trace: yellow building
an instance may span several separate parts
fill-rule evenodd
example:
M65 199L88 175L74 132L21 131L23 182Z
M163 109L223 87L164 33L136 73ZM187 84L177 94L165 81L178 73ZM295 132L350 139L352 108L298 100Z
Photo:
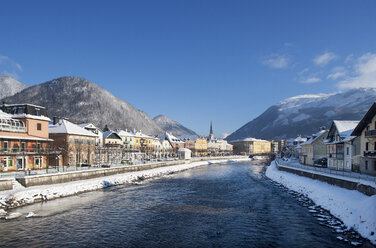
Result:
M233 150L235 154L245 154L249 155L260 154L266 154L271 153L271 142L264 140L252 138L244 138L246 139L241 139L228 142L233 145Z
M207 154L208 147L208 143L206 137L197 137L194 144L194 150L193 152L195 156L206 156Z
M141 152L149 153L153 151L153 141L152 143L153 138L144 134L140 132L136 132L135 135L134 141L135 143L134 145L135 149Z

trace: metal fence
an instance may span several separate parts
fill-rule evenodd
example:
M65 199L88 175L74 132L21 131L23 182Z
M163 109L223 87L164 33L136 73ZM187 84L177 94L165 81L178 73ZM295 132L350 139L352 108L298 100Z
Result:
M296 168L317 172L319 172L324 174L341 176L346 177L353 179L364 180L376 183L376 177L374 176L358 173L356 172L335 170L321 167L304 165L300 164L298 160L296 159L289 159L289 161L281 161L280 159L276 159L276 160L278 164L283 166Z

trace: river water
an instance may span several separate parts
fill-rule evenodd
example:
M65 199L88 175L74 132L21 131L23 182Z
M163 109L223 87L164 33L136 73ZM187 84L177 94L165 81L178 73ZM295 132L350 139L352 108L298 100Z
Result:
M196 168L161 178L144 181L139 184L112 187L71 197L36 204L15 210L24 214L34 212L38 217L28 218L22 217L12 220L0 220L0 247L155 247L349 247L349 245L337 240L337 236L330 227L324 226L300 203L287 192L276 186L264 176L264 165L253 162L238 162L225 164L214 164Z

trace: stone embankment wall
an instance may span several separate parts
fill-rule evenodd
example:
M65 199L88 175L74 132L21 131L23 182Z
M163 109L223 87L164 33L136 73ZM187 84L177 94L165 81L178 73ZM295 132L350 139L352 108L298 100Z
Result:
M20 177L22 178L15 178L19 183L25 187L63 183L74 181L83 180L125 173L130 172L152 169L162 167L194 162L201 161L219 160L228 159L238 159L244 157L238 156L228 156L226 157L220 157L198 158L192 158L191 160L181 161L169 161L157 163L144 164L135 166L127 166L111 168L102 168L94 169L83 171L78 171L61 173L40 175Z
M13 189L13 179L0 179L0 191L6 190L10 190Z
M356 190L369 196L375 195L376 193L376 189L373 187L369 185L365 185L357 182L345 180L320 174L310 173L312 172L303 171L293 168L278 165L278 163L276 163L278 169L282 171L284 171L306 177L326 182L326 183L342 187L351 190Z

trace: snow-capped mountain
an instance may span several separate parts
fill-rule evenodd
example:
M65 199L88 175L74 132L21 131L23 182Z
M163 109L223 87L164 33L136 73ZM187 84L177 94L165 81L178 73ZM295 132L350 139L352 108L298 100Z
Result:
M10 96L11 96L19 92L28 87L27 85L23 84L9 76L4 76L0 75L0 99Z
M68 118L71 122L78 123L90 122L102 129L106 125L112 129L117 129L140 130L144 133L149 134L162 135L164 132L145 112L135 109L132 105L118 98L99 86L83 78L73 77L62 77L48 82L30 87L10 97L3 99L6 103L31 103L46 107L49 117L57 116L63 118Z
M161 128L165 131L166 131L174 135L175 136L197 135L195 132L185 127L179 123L163 115L159 115L154 118L153 119L154 122Z
M318 131L320 127L325 126L328 128L332 120L360 120L369 108L376 100L376 89L371 89L354 89L344 92L330 94L302 95L289 98L282 101L277 104L270 107L262 114L253 120L244 125L226 138L229 141L241 138L251 137L260 138L286 138L295 137L300 134L303 135L310 135Z

